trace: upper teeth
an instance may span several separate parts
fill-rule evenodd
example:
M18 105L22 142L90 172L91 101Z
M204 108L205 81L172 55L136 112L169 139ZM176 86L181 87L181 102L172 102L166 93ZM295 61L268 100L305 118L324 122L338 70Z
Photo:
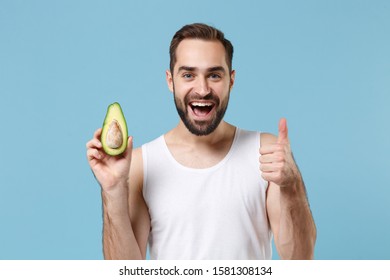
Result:
M192 106L202 106L200 107L208 106L212 106L212 103L204 103L198 102L194 102L190 104L192 104Z

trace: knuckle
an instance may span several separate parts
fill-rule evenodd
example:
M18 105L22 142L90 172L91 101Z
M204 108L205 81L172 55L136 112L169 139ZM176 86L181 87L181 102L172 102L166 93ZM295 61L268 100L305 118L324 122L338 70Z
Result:
M279 154L275 156L275 161L279 162L283 162L284 161L284 157L281 155Z
M283 152L284 150L284 145L282 144L277 144L276 150L279 152Z
M264 161L262 157L259 157L259 161L260 163L264 163Z
M259 171L265 171L264 165L260 165L259 169L261 170Z

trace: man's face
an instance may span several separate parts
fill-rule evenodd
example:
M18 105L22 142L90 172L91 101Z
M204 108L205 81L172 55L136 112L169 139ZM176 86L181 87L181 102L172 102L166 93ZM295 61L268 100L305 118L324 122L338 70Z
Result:
M234 82L234 70L230 74L226 59L225 49L219 41L207 41L195 39L184 39L178 46L176 52L176 63L172 74L167 70L167 80L169 88L174 94L175 105L182 121L190 132L196 135L207 135L211 133L216 129L223 118L228 105L230 90Z

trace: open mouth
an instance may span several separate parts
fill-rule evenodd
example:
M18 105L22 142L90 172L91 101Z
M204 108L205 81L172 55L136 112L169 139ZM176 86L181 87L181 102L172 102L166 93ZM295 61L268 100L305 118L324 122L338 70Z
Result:
M199 117L204 117L208 115L213 109L215 105L211 102L200 102L196 101L194 102L190 102L189 104L194 114Z

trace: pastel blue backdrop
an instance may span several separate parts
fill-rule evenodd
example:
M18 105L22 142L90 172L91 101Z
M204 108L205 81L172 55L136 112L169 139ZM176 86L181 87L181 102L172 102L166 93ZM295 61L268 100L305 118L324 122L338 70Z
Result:
M116 100L121 103L136 146L153 139L176 125L179 120L165 82L165 71L169 64L168 47L174 32L186 23L204 22L222 29L235 46L234 67L237 73L226 120L245 129L276 132L280 117L287 117L294 154L304 176L313 214L317 225L318 235L315 257L319 259L390 259L390 137L389 128L390 112L390 1L341 1L337 0L311 1L228 1L224 0L172 1L42 1L0 0L0 148L0 259L102 259L101 235L102 227L100 191L87 163L85 144L103 121L107 106Z

